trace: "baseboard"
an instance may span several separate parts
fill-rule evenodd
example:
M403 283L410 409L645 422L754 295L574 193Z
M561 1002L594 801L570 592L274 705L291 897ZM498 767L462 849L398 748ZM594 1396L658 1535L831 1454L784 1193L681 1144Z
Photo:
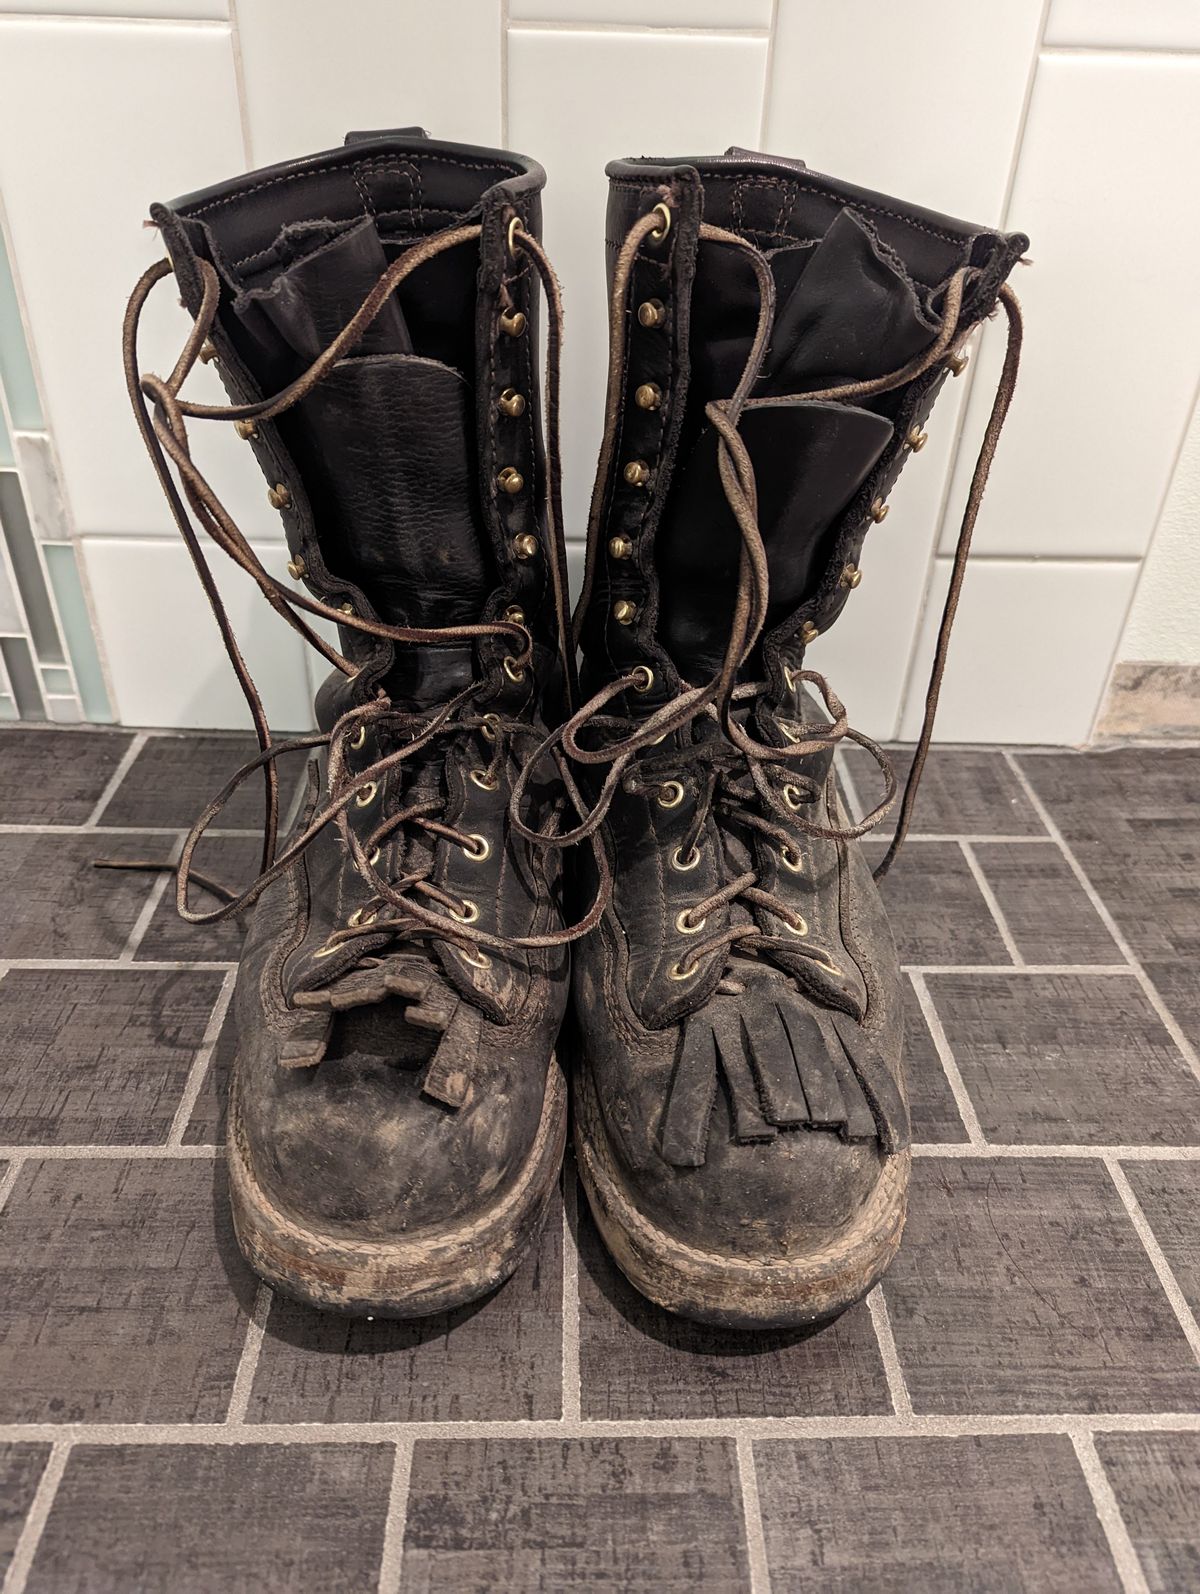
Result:
M1131 739L1200 739L1200 665L1146 662L1125 662L1116 666L1095 731L1096 742L1110 742Z

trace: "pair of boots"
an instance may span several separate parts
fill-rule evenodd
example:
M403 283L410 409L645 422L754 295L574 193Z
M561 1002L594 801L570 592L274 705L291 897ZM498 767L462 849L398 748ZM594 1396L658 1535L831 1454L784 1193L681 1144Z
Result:
M271 1285L322 1308L400 1318L435 1313L483 1295L510 1275L533 1241L561 1169L571 1085L578 1166L605 1243L635 1286L672 1312L731 1327L815 1324L834 1318L878 1281L900 1240L910 1162L898 962L876 887L857 843L895 795L890 766L803 657L859 586L861 550L972 331L1001 303L1010 323L1009 353L966 512L923 734L889 860L900 842L925 751L971 529L1016 370L1020 320L1005 280L1027 239L968 225L743 149L706 159L619 161L609 167L610 347L603 440L588 529L586 584L570 622L556 446L561 299L539 239L542 168L513 153L447 144L410 130L350 136L343 148L256 173L152 210L170 254L136 288L126 323L126 372L141 426L254 716L262 751L206 810L186 843L177 881L180 913L200 924L255 906L238 977L228 1145L234 1216L244 1255ZM333 668L315 700L319 733L275 743L214 585L197 526L255 580L269 603ZM232 422L260 461L304 594L267 571L192 459L189 430L202 417ZM190 902L193 849L237 784L255 772L267 792L262 872L248 891L207 913ZM195 328L169 377L139 372L136 321L156 281L173 272ZM884 775L885 797L866 821L852 823L839 797L831 757L846 739L871 749ZM283 840L277 759L301 749L312 757L302 813ZM215 359L232 404L205 406L180 396L196 360ZM550 311L544 425L537 356L540 298Z

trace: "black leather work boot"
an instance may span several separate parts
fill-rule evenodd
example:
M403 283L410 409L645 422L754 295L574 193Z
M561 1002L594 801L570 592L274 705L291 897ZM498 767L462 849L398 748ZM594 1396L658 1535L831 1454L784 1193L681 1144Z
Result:
M560 1167L566 1124L566 1085L554 1052L570 978L557 855L511 833L506 811L513 784L569 698L571 673L555 440L541 437L536 325L540 288L551 302L551 406L557 381L558 291L538 241L543 170L518 154L434 142L411 130L349 137L346 147L249 175L152 210L171 259L145 274L126 322L126 368L139 420L252 708L264 752L211 804L188 839L178 875L180 912L203 923L256 904L236 984L237 1055L231 1090L228 1147L235 1224L244 1255L267 1282L313 1305L354 1313L419 1317L478 1297L510 1275L535 1235ZM333 668L316 699L317 734L273 744L190 521L187 510ZM207 416L234 423L262 465L304 595L267 572L192 461L188 434ZM269 806L262 875L233 902L206 914L187 904L193 848L239 780L266 772ZM154 283L172 270L196 327L169 378L141 375L136 356L137 316ZM286 841L277 844L276 758L296 748L311 753L308 802ZM232 405L185 403L179 392L196 359L215 358ZM565 791L554 770L525 791L540 829L554 830ZM337 623L337 643L310 629L305 615Z
M624 1273L649 1298L688 1317L734 1327L816 1324L833 1318L874 1286L897 1248L905 1215L910 1129L901 1061L902 1027L898 961L878 892L856 841L889 807L896 785L882 753L854 730L825 680L804 667L805 647L832 624L858 584L862 547L904 462L923 445L925 420L968 335L1001 301L1010 322L1010 350L968 505L915 774L919 775L975 512L1016 373L1020 317L1004 279L1028 244L811 173L800 164L736 149L715 159L613 163L608 221L612 336L606 424L589 530L587 586L576 616L588 703L566 725L561 746L582 770L592 812L575 836L601 828L615 879L599 930L575 952L574 994L580 1053L574 1105L579 1166L600 1231ZM872 748L887 778L887 797L865 823L851 823L839 800L830 760L844 737Z

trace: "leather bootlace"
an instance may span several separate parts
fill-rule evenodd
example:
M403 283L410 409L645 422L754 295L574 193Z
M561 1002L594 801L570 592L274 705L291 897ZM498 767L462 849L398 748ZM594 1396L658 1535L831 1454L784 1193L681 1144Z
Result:
M741 536L739 574L725 652L718 672L702 686L688 685L642 720L605 711L627 692L646 692L654 680L648 665L639 665L607 683L546 740L515 783L509 812L520 835L559 848L596 836L620 787L632 793L676 788L680 774L695 780L695 813L677 853L676 867L689 868L709 817L774 841L787 867L795 867L797 833L845 842L865 835L889 813L898 788L891 762L875 741L850 727L842 704L819 672L785 667L786 684L798 697L803 682L816 687L832 720L822 727L779 721L780 743L762 742L750 733L756 703L772 694L768 681L737 682L766 625L769 585L767 553L757 520L754 469L739 430L739 418L759 402L750 397L767 351L774 320L774 279L765 257L736 233L702 223L700 240L745 251L755 271L759 293L758 321L747 362L732 397L707 403L705 415L717 434L720 484ZM1018 300L1004 284L997 292L1007 320L1007 348L961 522L925 702L924 715L892 842L873 874L881 879L895 861L906 836L931 740L953 623L984 489L1017 378L1022 332ZM574 614L574 634L578 642L595 582L606 481L615 450L624 385L624 352L629 292L635 256L648 233L661 237L663 205L633 223L617 256L611 298L609 367L605 424L588 528L588 561L583 594ZM883 800L858 824L825 826L800 811L819 801L819 787L788 765L837 748L845 740L869 751L885 777ZM553 835L529 830L518 813L523 792L539 757L563 753L578 766L606 769L594 800L575 828ZM976 268L962 267L945 283L942 330L927 349L891 374L802 394L806 401L851 401L892 391L949 358L960 335L964 294ZM736 923L696 944L673 974L688 979L710 953L739 944L746 951L781 949L826 964L828 954L802 941L769 935L753 923ZM740 900L779 915L800 937L805 933L792 908L761 886L756 869L748 869L687 910L688 931L700 928L709 914ZM686 745L657 750L680 731L690 738ZM596 739L592 746L579 740L585 732Z
M216 545L253 579L279 616L349 680L359 668L306 622L306 614L403 647L504 641L511 650L501 663L509 682L520 683L533 669L533 640L526 627L506 618L437 628L401 627L342 610L282 584L264 566L191 457L187 421L260 422L278 417L306 396L355 346L402 280L438 254L479 241L483 228L476 224L446 230L409 247L384 272L345 326L301 375L273 396L247 404L211 405L183 400L181 390L203 350L217 316L221 283L211 263L197 259L203 294L194 324L171 374L165 379L140 370L137 347L139 320L154 286L174 271L168 259L145 271L131 295L124 322L124 362L128 389L146 446L211 607L252 718L261 751L236 772L204 810L186 838L177 869L177 909L188 922L207 925L240 914L301 857L327 825L335 825L356 870L369 887L369 900L319 949L322 956L341 951L337 972L351 965L365 936L376 950L381 933L400 941L419 937L457 944L478 967L488 962L483 947L509 953L560 946L588 932L599 919L609 892L609 868L601 846L593 847L601 888L590 911L575 924L533 935L507 938L471 923L470 905L432 881L432 858L389 880L378 873L382 845L400 833L442 839L476 857L486 856L487 840L446 821L445 800L420 788L361 839L349 822L350 805L366 806L388 774L437 755L436 745L480 736L492 747L490 761L472 774L486 790L498 786L508 752L542 740L542 732L516 715L485 710L496 689L495 669L428 713L396 706L383 690L344 713L328 731L276 741L268 728L262 697L247 667L191 516ZM508 226L508 246L529 256L548 303L545 515L560 659L568 701L573 700L575 676L565 572L560 554L561 500L558 431L562 315L559 285L545 252L514 215ZM259 876L241 892L217 888L193 869L195 849L234 793L258 769L264 780L263 846ZM280 851L278 759L323 748L327 756L327 800L312 799L297 833ZM368 728L391 750L356 771L346 755L364 744ZM564 793L581 815L585 806L564 756L553 754ZM193 909L188 894L192 882L227 900L210 912ZM560 824L564 801L556 797L548 835ZM501 309L509 308L507 286L501 286Z

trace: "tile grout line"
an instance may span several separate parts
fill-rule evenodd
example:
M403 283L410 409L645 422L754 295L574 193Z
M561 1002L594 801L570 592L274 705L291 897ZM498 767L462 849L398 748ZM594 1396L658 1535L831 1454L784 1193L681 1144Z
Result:
M127 972L131 966L120 958L86 958L68 959L0 957L0 970ZM236 972L238 966L236 962L213 960L138 959L134 966L140 972L172 972L177 971Z
M987 879L970 842L960 837L958 845L979 890L987 906L1014 966L1024 969L1026 962L1012 934L1011 929L992 887Z
M214 1160L224 1157L224 1147L213 1144L167 1145L160 1143L143 1143L121 1144L117 1143L37 1144L0 1146L0 1161L12 1158L43 1160L188 1160Z
M899 1417L911 1418L914 1414L911 1398L899 1356L890 1320L890 1316L881 1285L877 1284L869 1293L866 1300L874 1329L895 1414Z
M1057 842L1064 857L1142 988L1147 998L1196 1077L1200 1080L1200 1058L1150 979L1116 921L1074 854L1060 828L1052 817L1013 755L1005 750L1003 755L1047 829Z
M156 880L135 921L125 945L117 961L120 965L130 965L134 963L135 955L154 917L172 879L172 872L162 871Z
M118 763L85 822L88 825L95 825L108 806L132 765L147 743L147 735L144 731L136 733Z
M1165 1145L1161 1144L1019 1143L982 1140L978 1141L914 1142L911 1149L915 1158L1038 1159L1118 1160L1122 1162L1200 1162L1200 1144ZM210 1142L172 1144L167 1143L54 1143L0 1144L0 1161L27 1160L219 1160L225 1157L225 1146Z
M860 823L865 811L846 757L843 749L838 748L834 755L834 766L854 824Z
M25 1518L0 1594L23 1594L73 1443L72 1439L61 1439L54 1442Z
M1200 1363L1200 1326L1178 1283L1176 1276L1128 1179L1116 1159L1106 1156L1104 1164L1145 1250L1161 1286L1195 1357Z
M908 976L930 1033L936 1051L959 1112L970 1145L982 1149L987 1144L975 1108L955 1059L923 974L910 972Z
M1097 1517L1104 1533L1125 1594L1150 1594L1140 1561L1131 1539L1117 1500L1096 1448L1093 1434L1085 1432L1071 1434L1071 1441L1090 1493Z
M400 1439L396 1444L377 1586L377 1594L400 1594L402 1567L414 1441L410 1439Z
M578 1283L578 1183L573 1161L568 1159L570 1179L564 1179L563 1230L563 1271L561 1313L562 1353L562 1382L561 1413L564 1421L581 1420L580 1335L580 1309Z
M228 1410L225 1420L226 1425L239 1426L244 1424L266 1327L273 1300L273 1293L267 1284L259 1282L231 1392Z
M166 1147L180 1147L183 1143L183 1138L213 1058L218 1040L232 1000L235 978L233 971L228 971L224 976L199 1047L194 1058L165 1142Z
M218 1447L360 1443L394 1444L407 1440L584 1440L606 1438L845 1439L912 1439L988 1437L1002 1435L1087 1435L1095 1433L1200 1433L1200 1410L1174 1412L1001 1413L941 1416L923 1413L908 1418L890 1412L865 1415L591 1419L568 1422L559 1419L255 1422L0 1423L0 1443L66 1443L99 1447L204 1445Z
M736 1458L742 1499L749 1571L750 1575L749 1594L771 1594L771 1581L752 1440L740 1432L735 1439Z
M1014 965L980 964L902 964L903 971L913 976L936 975L1087 975L1136 978L1136 970L1127 963L1115 964L1039 964Z
M17 1180L26 1159L25 1154L21 1153L13 1156L6 1170L0 1178L0 1215L2 1213L8 1198ZM9 1161L7 1157L2 1160Z

